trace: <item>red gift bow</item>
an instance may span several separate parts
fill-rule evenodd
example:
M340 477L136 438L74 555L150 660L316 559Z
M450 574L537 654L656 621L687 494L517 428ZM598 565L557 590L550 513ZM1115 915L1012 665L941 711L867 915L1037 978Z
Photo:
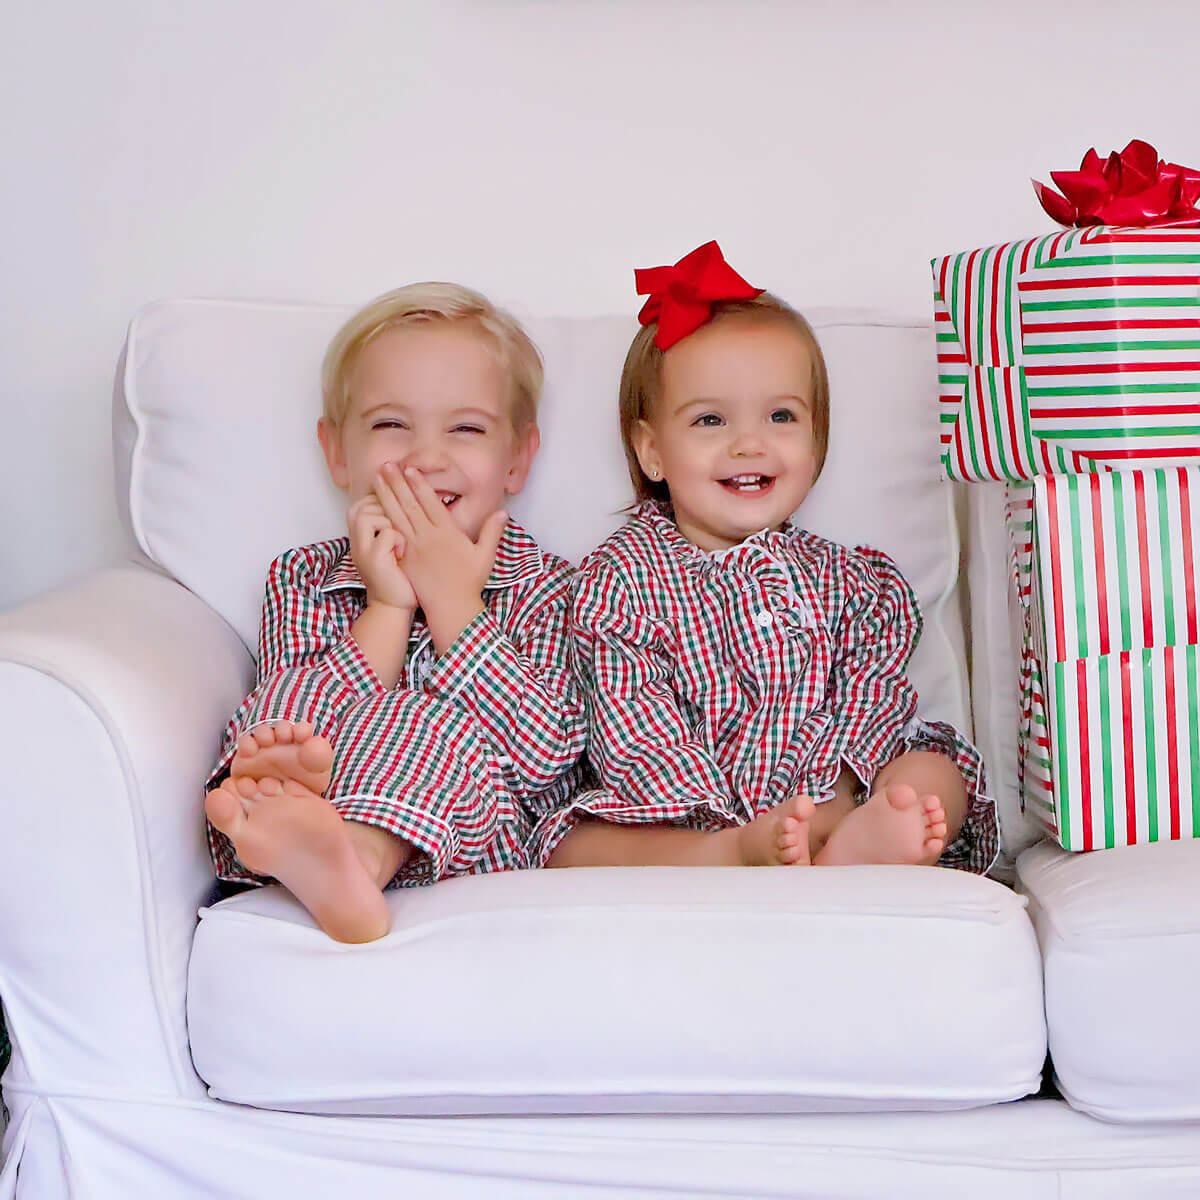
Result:
M759 296L764 289L754 288L726 263L717 242L713 240L702 245L679 260L675 265L635 270L635 282L638 295L650 294L637 318L644 327L658 321L655 344L664 351L697 329L710 318L713 302L725 300L747 300Z
M1051 172L1051 177L1061 190L1063 195L1034 180L1034 189L1045 211L1057 222L1066 226L1112 225L1130 227L1172 227L1200 225L1200 212L1195 207L1200 194L1200 171L1159 160L1156 148L1135 138L1119 155L1115 151L1103 162L1093 148L1087 152L1077 172Z

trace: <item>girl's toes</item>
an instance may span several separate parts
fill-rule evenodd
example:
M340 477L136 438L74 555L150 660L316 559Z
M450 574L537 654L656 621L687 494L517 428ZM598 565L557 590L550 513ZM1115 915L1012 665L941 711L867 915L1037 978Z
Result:
M898 810L909 809L919 802L914 788L906 784L895 784L887 787L887 798L892 807Z
M293 726L288 722L282 722L272 728L278 744L290 744L293 740Z
M283 790L282 786L279 780L272 777L265 777L257 781L257 789L260 794L268 796L273 796L281 794Z
M292 740L297 743L302 743L306 741L313 735L314 728L309 722L297 722L292 727Z

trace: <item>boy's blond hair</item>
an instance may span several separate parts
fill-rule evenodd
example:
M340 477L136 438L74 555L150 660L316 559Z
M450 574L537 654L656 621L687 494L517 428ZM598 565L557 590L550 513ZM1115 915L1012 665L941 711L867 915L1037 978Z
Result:
M664 353L654 342L657 323L642 328L634 338L626 357L621 379L619 401L621 435L635 496L635 504L650 499L670 500L666 481L650 479L642 470L635 448L634 436L640 420L648 420L662 389L662 368ZM816 459L814 481L821 471L827 453L829 420L829 388L827 370L821 349L812 328L802 315L783 301L766 291L752 299L715 302L708 324L714 324L729 316L740 315L764 322L777 321L792 327L808 345L812 366L812 420Z
M426 282L404 286L377 297L350 318L335 335L326 351L322 368L323 415L333 429L341 429L351 400L350 383L359 358L367 345L381 333L401 326L439 322L470 322L493 348L510 384L510 412L514 429L520 432L535 423L543 382L542 356L516 319L476 291L453 283Z

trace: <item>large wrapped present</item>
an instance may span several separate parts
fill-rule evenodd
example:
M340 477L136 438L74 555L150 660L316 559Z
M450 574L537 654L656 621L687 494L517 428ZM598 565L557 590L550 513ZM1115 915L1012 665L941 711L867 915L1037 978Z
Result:
M1038 184L1041 202L1056 219L1079 227L1039 237L933 259L941 412L941 455L948 477L963 480L1026 480L1042 475L1200 462L1200 210L1200 172L1159 161L1154 147L1137 141L1104 163L1091 150L1078 171L1052 174L1070 200Z
M1200 650L1197 626L1196 581L1200 568L1200 468L1052 475L1008 487L1008 520L1021 644L1021 769L1024 806L1070 851L1200 836Z

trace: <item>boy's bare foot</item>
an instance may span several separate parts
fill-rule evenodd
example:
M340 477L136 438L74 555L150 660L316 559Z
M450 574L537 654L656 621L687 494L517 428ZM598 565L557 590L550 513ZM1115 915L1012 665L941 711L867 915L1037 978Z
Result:
M915 864L935 862L944 849L947 830L946 816L940 800L934 795L919 796L908 784L892 784L876 792L863 804L851 812L835 827L815 861L820 865L875 864Z
M228 779L205 796L206 814L214 826L229 837L241 862L253 872L274 877L298 898L329 937L342 942L367 942L383 936L390 929L390 913L381 891L355 847L342 817L329 802L294 779L283 782L267 776L257 781L246 776Z
M235 780L245 777L254 780L272 778L282 782L294 780L311 792L323 794L329 786L333 759L333 748L324 737L315 734L311 724L279 721L258 726L239 740L230 768L231 777Z
M763 813L738 830L738 848L742 864L751 866L772 865L809 865L809 823L816 808L812 799L804 795L795 795Z

